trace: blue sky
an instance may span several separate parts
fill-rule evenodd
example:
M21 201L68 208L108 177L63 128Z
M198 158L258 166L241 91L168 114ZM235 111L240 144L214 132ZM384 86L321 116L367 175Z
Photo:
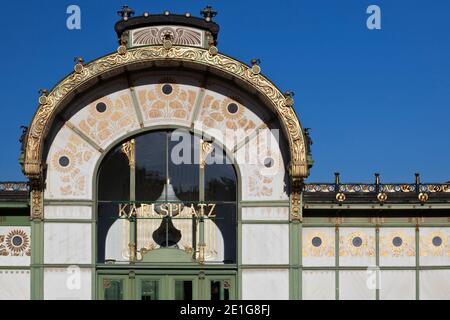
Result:
M0 167L0 181L24 180L18 161L19 149L20 125L28 125L37 107L38 89L51 88L72 70L74 56L82 56L88 61L115 50L117 46L113 25L118 19L116 12L125 2L140 14L146 11L158 13L168 10L175 13L191 12L196 15L206 4L212 4L220 13L215 19L220 25L219 50L246 62L254 58L262 59L263 73L275 82L283 91L292 89L296 94L296 110L304 127L312 128L314 165L309 181L332 181L335 170L341 172L343 181L373 182L373 173L380 172L383 181L398 182L413 181L415 172L421 172L423 181L442 182L450 180L450 22L448 15L450 4L449 0L398 0L394 1L336 0L291 0L199 1L195 0L109 1L78 0L68 1L41 0L37 1L9 1L2 4L3 13L0 22L3 34L0 55L2 63L0 121L1 148ZM71 31L66 28L66 8L72 4L80 5L82 13L82 30ZM382 12L382 30L368 30L366 26L366 8L372 4L380 5Z

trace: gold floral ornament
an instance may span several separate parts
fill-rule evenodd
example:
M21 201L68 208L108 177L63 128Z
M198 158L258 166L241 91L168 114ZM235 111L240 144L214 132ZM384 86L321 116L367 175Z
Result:
M132 97L128 94L122 94L115 98L105 97L90 104L87 108L88 111L86 116L78 124L79 128L88 136L97 142L101 144L125 129L130 127L136 124L136 120L134 115L134 111L132 105Z
M340 246L339 254L343 257L352 256L366 256L373 257L375 254L374 241L373 237L368 236L368 234L360 231L355 231L346 236L341 235L339 238Z
M210 95L208 95L205 99L203 107L202 115L205 125L210 128L217 128L224 127L229 130L235 130L242 129L246 132L256 129L255 123L246 116L246 108L241 104L229 98L226 98L222 100L217 99Z
M415 257L415 237L408 234L402 231L394 231L385 236L380 237L380 244L381 242L380 251L380 255L384 257L392 256L395 257Z
M17 256L30 255L29 248L30 250L30 241L28 236L26 232L22 230L11 230L7 235L5 241L6 246L11 253L12 256Z
M448 233L442 230L435 230L420 238L420 255L424 257L430 256L431 257L439 257L450 256L449 237Z
M140 104L147 119L151 120L162 119L169 119L188 120L190 114L193 109L197 96L196 91L184 88L178 84L172 83L164 83L149 87L145 87L137 92Z
M315 231L310 231L306 234L305 241L303 248L302 253L304 257L334 257L335 255L334 234L332 237L327 233L320 231L313 230Z
M87 177L81 172L80 167L85 163L89 162L93 156L93 153L87 146L80 137L74 134L71 134L68 139L64 149L59 150L54 153L51 159L52 168L61 174L58 175L61 183L60 189L61 195L83 195L85 190Z

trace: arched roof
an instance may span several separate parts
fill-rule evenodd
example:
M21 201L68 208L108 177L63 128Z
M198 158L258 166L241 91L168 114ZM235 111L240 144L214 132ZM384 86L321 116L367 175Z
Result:
M226 79L233 78L239 80L252 88L265 100L276 113L285 132L290 148L290 175L293 180L300 180L308 176L308 162L307 158L308 146L305 135L298 118L294 110L292 97L285 95L268 79L247 65L228 56L216 52L215 46L207 50L200 48L181 46L173 46L169 48L162 46L151 46L127 49L122 45L117 52L103 57L82 66L78 64L78 68L53 88L48 94L41 96L39 106L29 128L25 145L24 166L24 173L31 179L41 179L43 175L44 154L44 143L52 127L58 113L62 111L70 98L82 92L87 88L94 86L98 79L109 75L122 73L129 69L137 68L146 63L168 62L185 63L213 70ZM166 65L162 63L159 67Z

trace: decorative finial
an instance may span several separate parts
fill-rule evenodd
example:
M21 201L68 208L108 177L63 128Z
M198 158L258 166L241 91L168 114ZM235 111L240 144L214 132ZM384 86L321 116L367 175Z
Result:
M40 97L39 98L39 102L42 106L43 105L47 104L48 100L47 96L49 95L49 91L47 89L43 88L44 89L40 89L39 92Z
M219 13L213 9L212 6L206 6L200 13L205 19L205 20L209 22L213 20L211 19L215 17Z
M286 106L291 107L293 107L295 102L294 101L293 96L294 98L295 94L293 91L286 91L284 94L284 95L286 99Z
M252 65L260 65L261 64L261 60L259 59L252 59L251 62Z
M421 184L420 178L420 174L419 173L415 173L415 183L417 186Z
M74 60L75 64L76 63L74 67L74 71L77 73L81 73L84 67L83 66L84 62L84 58L82 57L75 57Z
M375 183L377 186L377 187L379 186L381 181L380 179L380 175L379 173L375 173Z
M259 65L261 64L261 60L259 59L253 59L251 60L252 68L252 72L256 75L261 73L261 67Z
M83 64L85 61L83 57L79 56L78 56L74 58L74 62L77 63Z
M296 94L292 91L287 91L283 94L287 97L293 98L295 95Z
M337 172L335 174L335 184L338 185L340 184L340 174L341 173Z
M127 5L124 5L121 10L117 12L118 15L122 17L122 19L126 21L130 17L132 17L135 13L136 12Z

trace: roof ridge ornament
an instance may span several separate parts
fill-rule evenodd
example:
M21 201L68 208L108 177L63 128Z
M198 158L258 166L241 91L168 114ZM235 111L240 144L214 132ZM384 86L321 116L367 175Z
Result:
M210 22L216 15L217 17L218 12L214 10L212 6L209 5L205 7L200 13L205 19L206 21Z
M126 21L129 18L135 15L135 11L127 5L124 5L121 10L120 10L116 13L123 18L122 19Z
M284 95L286 99L286 103L285 101L286 106L291 107L293 107L295 102L294 99L295 93L292 91L286 91L284 94Z

